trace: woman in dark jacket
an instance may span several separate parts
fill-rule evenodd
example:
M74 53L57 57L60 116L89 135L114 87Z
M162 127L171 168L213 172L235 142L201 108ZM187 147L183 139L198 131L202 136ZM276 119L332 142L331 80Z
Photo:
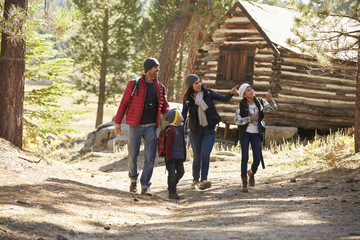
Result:
M266 96L267 101L261 98L256 98L254 91L249 84L245 83L240 86L238 93L242 99L237 106L235 118L234 122L239 125L239 136L241 147L242 158L241 163L242 192L248 192L247 186L248 182L247 175L249 175L249 185L253 187L255 184L255 180L254 176L260 163L262 156L261 141L264 135L265 129L265 125L263 121L264 115L264 111L277 110L278 108L269 91ZM253 162L250 170L247 170L247 167L249 155L249 146L250 142L253 154Z
M184 97L182 114L185 121L188 116L189 118L190 140L193 151L194 157L192 170L193 174L193 181L192 186L194 189L197 185L199 189L203 190L211 187L211 182L207 180L210 160L210 155L215 141L216 133L216 126L220 121L221 118L217 112L213 101L217 100L226 102L230 100L237 91L237 85L224 96L221 95L210 89L204 88L198 76L194 74L191 74L186 77L186 83L187 91Z

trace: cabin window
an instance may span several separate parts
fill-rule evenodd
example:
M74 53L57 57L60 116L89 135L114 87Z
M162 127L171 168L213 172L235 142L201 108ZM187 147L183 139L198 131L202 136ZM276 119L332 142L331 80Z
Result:
M221 84L225 87L236 85L240 85L245 82L252 85L253 80L254 62L255 48L231 47L224 47L226 46L220 48L218 67L216 84Z

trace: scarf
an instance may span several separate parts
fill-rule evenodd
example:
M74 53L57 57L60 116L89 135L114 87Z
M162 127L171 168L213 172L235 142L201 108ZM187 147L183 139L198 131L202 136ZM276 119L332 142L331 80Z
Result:
M199 122L200 126L204 127L208 125L208 124L206 116L205 111L208 107L203 98L203 91L201 91L196 94L195 93L194 101L195 99L195 103L198 107L198 112Z

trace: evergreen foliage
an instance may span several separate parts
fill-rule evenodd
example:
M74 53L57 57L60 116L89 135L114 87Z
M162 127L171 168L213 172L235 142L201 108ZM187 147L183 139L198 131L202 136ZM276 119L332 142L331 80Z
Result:
M331 59L335 58L343 60L352 61L356 62L358 57L357 52L360 34L360 2L356 0L331 0L327 1L311 0L308 5L297 3L295 5L297 11L302 14L295 20L296 25L293 30L298 37L298 39L289 39L288 43L292 45L297 46L304 52L317 56L322 63L331 65Z
M97 125L102 122L102 112L100 111L105 103L119 104L118 94L122 93L123 89L121 85L130 79L127 76L131 70L131 64L137 52L134 48L133 43L137 38L138 28L142 20L139 15L141 8L137 0L113 0L91 1L73 0L74 7L82 14L79 19L80 25L77 32L69 41L72 56L74 60L75 66L80 75L74 78L79 89L96 94L99 98L98 106ZM86 96L80 102L86 102Z
M70 96L73 92L74 84L50 82L55 81L59 82L68 81L69 77L72 73L72 60L54 48L55 44L53 34L40 34L39 29L44 28L45 22L40 19L39 14L41 10L41 6L36 4L31 4L29 7L29 14L32 19L28 21L26 33L27 41L26 43L27 47L26 57L25 76L25 81L36 81L47 82L50 86L34 89L24 95L24 125L23 142L25 149L31 144L35 144L45 139L47 135L51 134L57 136L76 131L75 129L70 128L71 120L77 115L87 111L78 111L66 109L62 109L57 103L59 97Z

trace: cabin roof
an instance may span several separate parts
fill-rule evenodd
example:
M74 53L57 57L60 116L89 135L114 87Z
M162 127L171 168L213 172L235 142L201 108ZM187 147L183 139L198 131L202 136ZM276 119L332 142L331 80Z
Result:
M265 4L261 4L253 2L238 0L239 6L243 11L245 10L252 19L250 19L256 27L258 25L270 40L274 44L291 50L300 54L300 50L298 48L290 46L286 42L288 38L295 38L295 34L290 30L293 26L294 22L295 12L291 10L279 7L269 5Z
M287 39L297 39L297 37L292 30L297 12L289 9L253 2L238 0L237 4L263 36L276 53L279 51L274 48L282 47L299 54L304 54L302 50L296 46L292 46L287 43ZM339 24L335 28L341 28L342 31L352 32L353 31L360 31L360 24L359 22L344 18L336 20L334 17L330 17L329 21L337 22ZM349 59L357 61L357 51L344 51L331 57L349 60ZM343 49L355 42L355 39L347 38L343 38L340 42L326 43L329 44L334 44L333 49ZM335 29L336 31L341 29Z

